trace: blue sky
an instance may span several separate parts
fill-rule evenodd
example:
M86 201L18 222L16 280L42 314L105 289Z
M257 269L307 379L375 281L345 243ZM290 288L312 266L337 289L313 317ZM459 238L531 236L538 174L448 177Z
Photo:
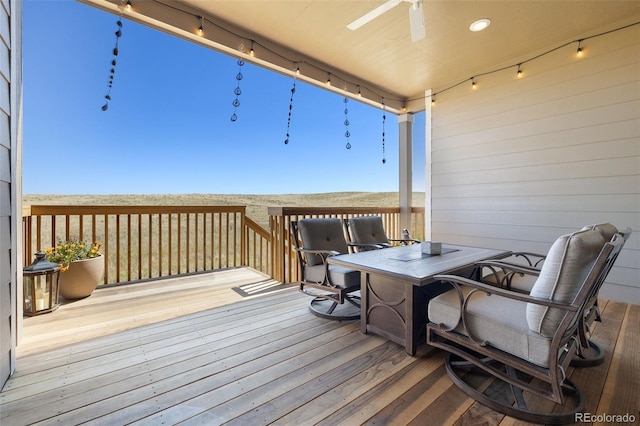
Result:
M341 96L298 81L294 98L289 145L284 145L292 79L247 63L242 68L240 104L236 112L239 120L231 122L239 67L236 59L159 32L124 19L110 106L106 112L101 110L108 87L117 17L72 0L25 0L23 4L23 76L24 98L23 149L23 192L27 194L93 194L204 193L248 194L315 193L341 191L398 191L398 133L397 116L386 113L386 164L382 164L382 111L353 100L347 103L351 149L346 149L344 104ZM414 121L414 190L424 190L424 114L417 114Z

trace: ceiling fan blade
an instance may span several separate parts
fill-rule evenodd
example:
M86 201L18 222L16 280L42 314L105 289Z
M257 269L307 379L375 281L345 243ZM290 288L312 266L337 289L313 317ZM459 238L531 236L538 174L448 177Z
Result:
M418 1L413 3L409 10L409 17L411 34L412 42L416 42L426 37L426 30L425 26L423 5L422 1Z
M400 4L404 0L388 0L388 1L379 6L366 14L347 25L350 30L355 30L359 28L365 24L376 18Z

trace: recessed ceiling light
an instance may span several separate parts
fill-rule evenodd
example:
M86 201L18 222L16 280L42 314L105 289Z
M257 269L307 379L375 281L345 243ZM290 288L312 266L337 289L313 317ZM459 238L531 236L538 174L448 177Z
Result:
M485 29L490 25L491 21L490 19L481 19L474 22L469 26L469 29L474 32L476 32L481 31Z

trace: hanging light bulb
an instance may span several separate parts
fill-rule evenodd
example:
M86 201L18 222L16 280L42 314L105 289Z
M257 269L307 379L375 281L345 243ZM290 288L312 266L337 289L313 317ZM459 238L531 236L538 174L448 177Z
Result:
M434 105L435 105L436 101L436 99L435 95L436 94L432 95L431 100L431 104Z
M523 74L521 68L521 64L518 64L517 73L517 77L520 78L524 75Z
M131 11L132 9L132 5L131 0L127 0L126 5L126 7L125 5L127 11Z
M577 56L580 57L583 55L583 50L581 46L581 41L583 40L578 40Z
M301 72L300 74L300 70L299 66L296 66L296 70L295 72L297 77L300 76Z
M251 43L250 52L249 53L251 57L255 57L255 53L253 45L254 45L254 41L252 40L251 39Z
M197 30L197 35L202 36L204 35L203 21L203 17L198 17L200 21L200 24Z
M359 85L358 86L357 96L359 97L362 97L361 89Z
M326 83L327 86L331 86L331 75L329 72L328 75Z
M474 77L471 78L472 84L472 89L477 89L477 85Z

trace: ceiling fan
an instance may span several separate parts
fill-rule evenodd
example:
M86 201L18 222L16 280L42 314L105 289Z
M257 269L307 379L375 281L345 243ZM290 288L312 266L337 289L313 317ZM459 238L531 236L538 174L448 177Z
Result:
M347 25L348 29L355 30L404 2L411 3L411 7L409 9L409 17L412 42L415 42L424 38L426 34L425 27L423 5L421 0L387 0L387 1L371 11Z

